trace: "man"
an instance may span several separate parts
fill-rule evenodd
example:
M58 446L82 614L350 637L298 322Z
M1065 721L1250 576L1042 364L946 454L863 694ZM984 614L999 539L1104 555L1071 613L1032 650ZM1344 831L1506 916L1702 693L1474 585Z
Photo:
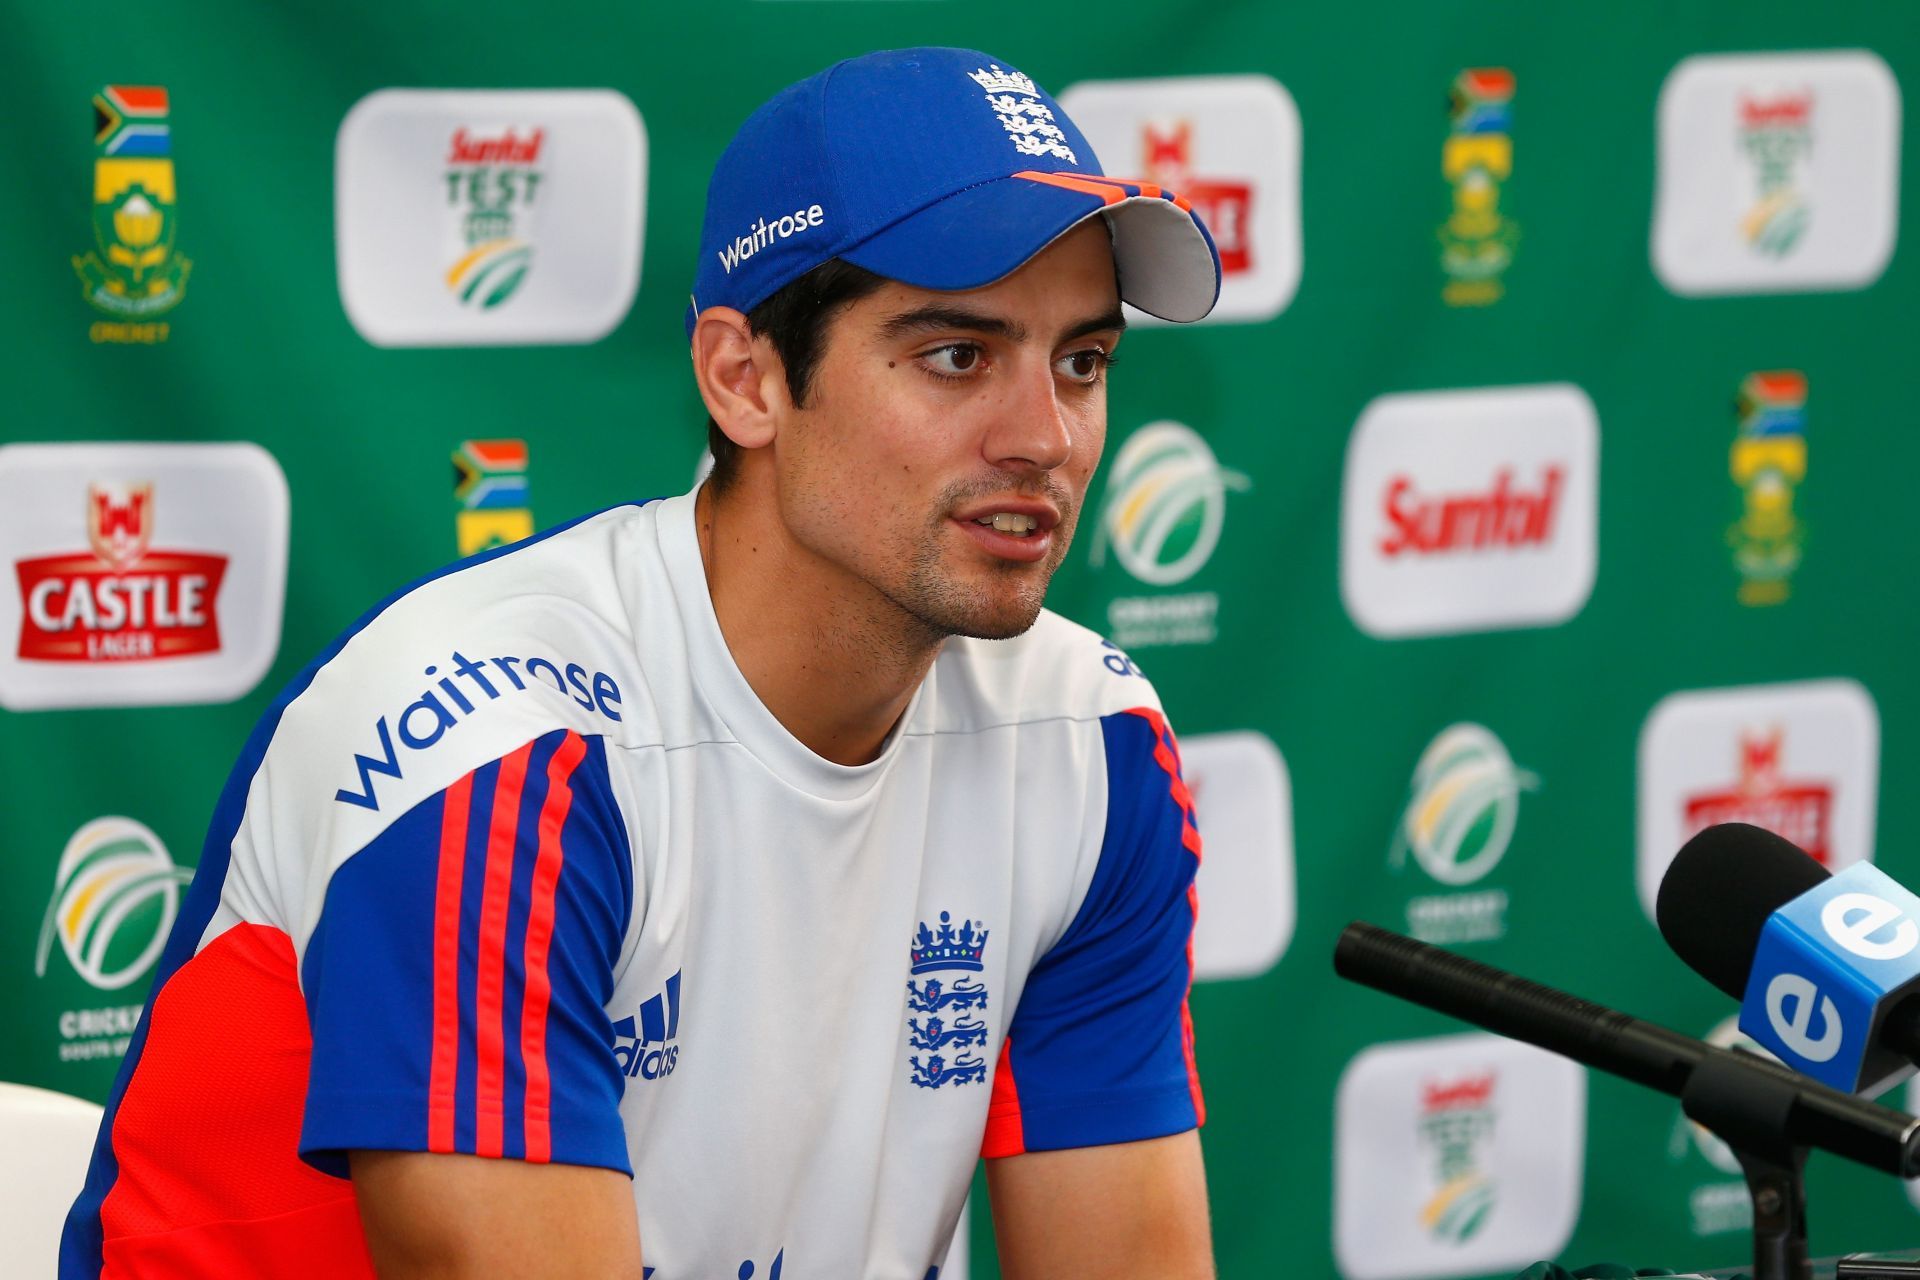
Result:
M63 1243L64 1275L519 1276L788 1280L937 1277L980 1153L1009 1277L1211 1275L1187 991L1198 841L1173 739L1151 689L1123 654L1040 607L1080 515L1106 430L1104 378L1130 302L1172 319L1198 319L1218 294L1218 260L1203 228L1170 193L1104 179L1080 133L1026 77L973 51L920 49L857 58L783 91L746 122L714 172L689 324L694 375L711 414L716 472L694 495L601 513L429 578L374 611L297 679L255 732L230 780Z

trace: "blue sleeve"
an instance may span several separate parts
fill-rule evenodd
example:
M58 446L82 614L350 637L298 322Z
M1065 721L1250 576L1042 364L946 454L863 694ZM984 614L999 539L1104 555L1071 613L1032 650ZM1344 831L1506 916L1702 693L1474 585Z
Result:
M1160 712L1145 708L1105 717L1102 722L1109 791L1107 824L1100 859L1083 904L1061 940L1037 962L1020 997L996 1071L983 1154L989 1157L1138 1140L1183 1132L1204 1123L1204 1110L1194 1059L1187 995L1191 982L1191 941L1196 909L1193 888L1201 847L1173 736Z
M632 861L600 740L559 729L467 775L403 815L334 873L300 969L314 1041L300 1150L315 1167L342 1174L348 1149L435 1151L590 1165L631 1171L619 1106L624 1079L613 1053L614 1036L605 1009L632 904Z

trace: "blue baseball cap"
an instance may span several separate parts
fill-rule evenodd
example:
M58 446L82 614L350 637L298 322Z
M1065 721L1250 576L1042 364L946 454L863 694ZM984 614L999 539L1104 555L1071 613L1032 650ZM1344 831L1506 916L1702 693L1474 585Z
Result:
M945 292L975 288L1000 280L1076 225L1099 214L1111 231L1120 294L1127 303L1165 320L1190 321L1205 317L1218 297L1221 267L1211 236L1185 200L1161 187L1105 177L1090 144L1049 94L1005 62L973 50L930 47L883 51L844 61L783 90L750 116L722 154L710 181L687 330L707 307L727 306L745 313L806 272L836 257L901 283Z

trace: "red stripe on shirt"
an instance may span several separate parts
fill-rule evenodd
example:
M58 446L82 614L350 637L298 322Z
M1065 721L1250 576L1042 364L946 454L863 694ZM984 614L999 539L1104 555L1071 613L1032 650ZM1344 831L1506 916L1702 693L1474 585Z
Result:
M981 1152L982 1158L999 1158L1026 1153L1021 1105L1010 1057L1010 1035L1003 1043L993 1078L989 1108Z
M525 976L521 1022L521 1048L526 1074L525 1101L525 1159L542 1164L551 1159L550 1104L550 1079L546 1053L546 1027L551 988L547 960L553 928L557 884L565 856L560 836L571 805L570 777L587 750L579 734L569 731L548 763L548 790L539 820L537 858L531 882L531 897L524 947Z
M1177 742L1164 716L1154 708L1134 708L1129 711L1144 718L1153 729L1156 739L1153 757L1169 778L1169 794L1182 812L1182 843L1195 857L1196 865L1202 860L1202 842L1194 821L1194 803L1191 791L1181 777ZM1182 1045L1197 1125L1205 1123L1205 1109L1196 1061L1193 1028L1189 1002L1194 970L1193 927L1197 926L1198 908L1197 885L1189 885L1187 899L1192 919L1186 949L1188 984L1181 1003Z
M470 808L472 775L468 773L445 791L436 891L434 927L432 1044L428 1101L428 1151L444 1153L454 1151L455 1102L460 1036L459 997L461 900Z
M504 1095L504 1034L505 944L517 834L518 810L532 747L530 742L502 759L493 799L483 886L475 991L476 1078L475 1083L475 1155L495 1157L503 1155Z

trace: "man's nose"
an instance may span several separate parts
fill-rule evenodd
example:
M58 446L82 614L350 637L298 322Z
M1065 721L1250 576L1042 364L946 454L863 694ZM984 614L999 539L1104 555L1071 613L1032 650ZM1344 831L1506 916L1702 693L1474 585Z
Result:
M1072 435L1051 362L1039 359L1002 384L1009 388L984 444L987 461L1003 466L1024 464L1043 471L1064 466L1072 451Z

